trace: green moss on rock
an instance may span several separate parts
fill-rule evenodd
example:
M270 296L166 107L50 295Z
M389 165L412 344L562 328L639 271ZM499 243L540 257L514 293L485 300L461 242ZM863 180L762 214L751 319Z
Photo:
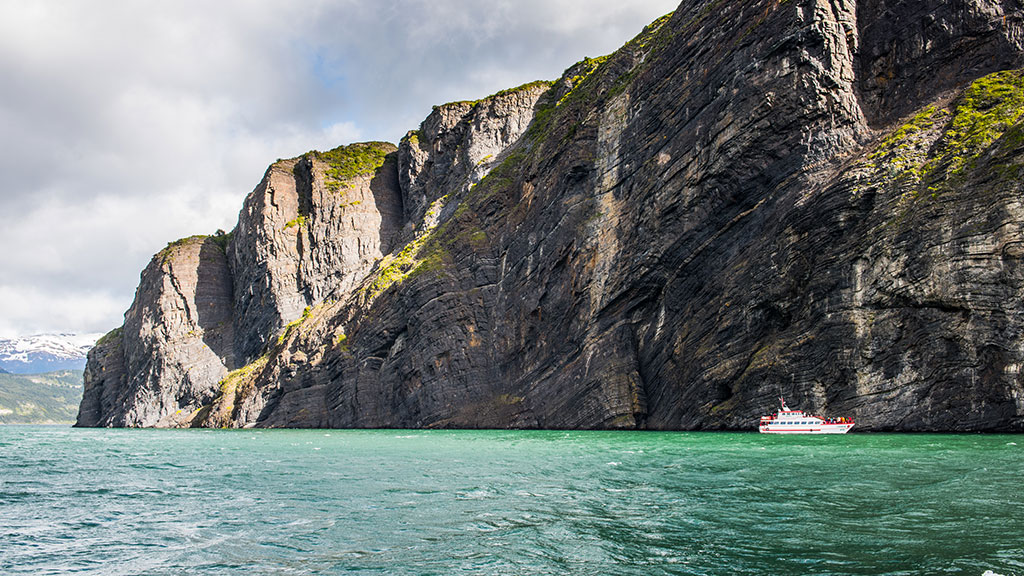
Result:
M219 382L219 394L210 405L206 405L196 412L192 418L193 426L200 425L225 428L234 425L234 414L236 407L254 394L256 380L266 367L269 361L269 355L264 355L246 366L230 372Z
M210 235L194 235L169 242L161 251L157 253L156 257L160 260L162 264L166 264L175 251L180 248L191 244L204 242Z
M348 342L348 336L343 332L338 334L334 342L334 347L338 349L341 353L346 353L350 351L350 348Z
M282 345L291 335L294 330L310 317L312 313L311 309L308 305L303 311L302 315L297 319L287 324L284 328L282 332L278 337L278 346Z
M308 219L305 215L301 215L287 222L284 227L285 230L289 229L293 227L297 227L301 228L306 226L308 223Z
M973 165L977 158L990 146L1019 121L1024 113L1024 70L997 72L977 80L970 85L956 104L951 123L939 144L939 161L947 160L949 173L956 174Z
M325 172L325 186L331 191L336 191L353 179L362 176L373 175L385 162L387 155L395 151L396 147L392 144L385 142L370 142L340 146L326 152L315 151L310 153L319 160L327 163L329 167Z
M107 344L115 340L119 340L123 334L123 327L119 327L112 330L97 340L94 347L99 347Z
M979 158L995 146L1007 151L1022 134L1020 124L1024 117L1024 73L1020 71L1002 71L976 80L946 109L931 105L922 109L906 122L889 133L862 165L873 171L868 185L896 186L915 197L936 198L944 190L960 186L965 175L976 167ZM1016 174L1012 167L1003 167Z
M373 281L361 291L372 300L395 284L399 284L411 275L413 271L420 263L420 250L426 245L432 234L428 232L410 242L397 254L386 256L381 262L380 268Z

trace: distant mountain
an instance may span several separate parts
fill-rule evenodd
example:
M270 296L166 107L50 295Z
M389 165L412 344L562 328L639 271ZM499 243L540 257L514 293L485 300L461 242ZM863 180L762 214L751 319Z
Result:
M80 335L72 334L42 334L11 339L0 338L0 370L14 374L39 374L62 370L84 370L87 352L96 341L99 335L95 334Z
M0 424L61 424L74 422L82 394L83 371L79 370L61 370L49 373L28 375L0 374Z

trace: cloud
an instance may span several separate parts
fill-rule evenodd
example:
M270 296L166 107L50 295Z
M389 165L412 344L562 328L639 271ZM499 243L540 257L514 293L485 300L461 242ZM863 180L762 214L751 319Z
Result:
M241 202L273 160L360 140L398 140L407 130L415 129L434 104L460 99L473 99L538 78L553 79L579 58L611 52L673 6L673 1L535 0L478 2L447 0L312 0L298 4L256 0L183 1L158 3L117 0L39 2L0 0L0 159L3 186L0 207L0 336L51 330L102 331L119 323L146 261L171 239L233 227Z

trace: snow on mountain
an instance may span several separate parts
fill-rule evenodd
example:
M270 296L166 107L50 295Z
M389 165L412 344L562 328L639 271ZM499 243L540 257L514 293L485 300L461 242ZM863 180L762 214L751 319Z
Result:
M40 334L31 336L10 339L0 338L0 368L14 374L28 374L48 372L65 369L84 369L87 353L102 334Z

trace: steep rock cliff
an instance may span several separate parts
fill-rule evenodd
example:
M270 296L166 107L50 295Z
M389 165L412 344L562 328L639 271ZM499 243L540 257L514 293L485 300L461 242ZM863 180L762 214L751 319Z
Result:
M222 241L209 237L191 237L172 243L153 258L143 273L134 303L126 313L124 326L103 338L90 353L87 368L85 397L78 419L79 425L126 426L172 426L183 422L215 397L219 382L233 363L232 282Z
M343 297L368 273L373 264L389 251L392 238L400 229L402 221L402 201L397 180L395 146L385 143L369 143L342 147L326 153L311 153L296 159L279 161L270 167L259 186L246 198L229 250L236 285L235 314L237 318L236 350L248 362L261 355L283 326L299 318L305 309L333 297Z
M363 228L324 208L333 202L318 189L316 157L276 163L247 201L228 249L235 298L232 311L236 370L214 382L185 424L219 426L654 428L745 428L783 393L801 408L855 416L866 429L937 430L1024 430L1024 323L1020 255L1024 232L1020 201L1024 96L1020 72L995 72L1024 66L1022 11L1019 1L964 0L920 4L885 0L716 2L685 3L610 57L581 61L554 84L535 83L482 100L440 106L368 177L380 218ZM179 421L141 419L139 373L128 350L144 350L127 320L122 355L113 344L96 347L81 413L79 424L168 425ZM310 213L332 228L319 242L341 235L376 241L358 262L302 255L316 252L302 234ZM124 387L112 405L105 387Z

